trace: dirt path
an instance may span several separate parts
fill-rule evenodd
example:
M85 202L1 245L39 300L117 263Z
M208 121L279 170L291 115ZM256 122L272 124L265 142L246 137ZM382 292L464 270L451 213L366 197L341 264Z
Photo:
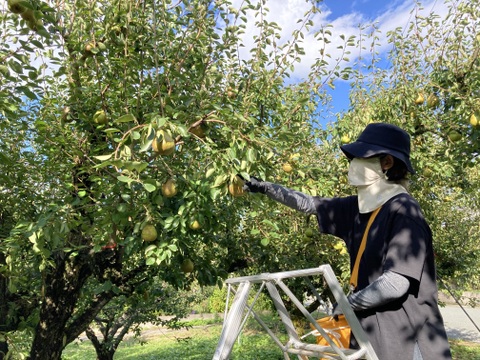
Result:
M480 331L476 328L480 326L480 307L473 308L465 306L462 308L457 305L448 305L440 309L440 310L444 319L444 321L448 337L452 339L456 339L471 342L480 343ZM465 315L464 309L467 313Z

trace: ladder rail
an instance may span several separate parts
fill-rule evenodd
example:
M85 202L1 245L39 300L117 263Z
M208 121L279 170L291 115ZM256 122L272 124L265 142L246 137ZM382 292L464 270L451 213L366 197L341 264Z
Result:
M242 282L239 286L239 290L235 295L230 311L228 313L227 317L224 321L224 325L218 345L214 355L213 359L221 360L228 359L233 348L234 343L239 334L238 320L243 317L243 313L250 289L252 283L246 282Z
M280 279L285 279L289 278L310 276L323 274L327 269L331 269L331 265L325 264L314 268L295 270L286 271L282 272L270 273L264 273L257 275L253 275L226 279L225 282L226 284L235 283L239 283L247 281L251 283L260 283L264 281L274 281Z

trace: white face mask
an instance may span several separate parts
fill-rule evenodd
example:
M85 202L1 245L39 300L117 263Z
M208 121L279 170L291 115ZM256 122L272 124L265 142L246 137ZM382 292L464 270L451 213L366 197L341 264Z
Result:
M380 162L380 158L375 157L373 158L356 158L352 159L349 169L348 176L349 184L355 186L365 186L370 185L374 183L380 179L385 177L382 170Z
M368 213L376 209L398 194L407 192L403 186L392 182L388 182L386 176L383 172L379 157L365 159L361 158L355 158L351 161L348 174L348 179L350 184L357 187L358 195L358 202L360 213Z

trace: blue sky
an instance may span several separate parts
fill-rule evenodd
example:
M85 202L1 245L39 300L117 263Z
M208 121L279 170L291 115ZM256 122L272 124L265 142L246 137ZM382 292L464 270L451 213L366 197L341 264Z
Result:
M332 13L332 17L336 18L347 14L356 13L364 15L366 19L367 18L374 19L379 16L385 13L387 9L394 8L403 2L396 0L389 1L387 0L357 0L353 1L343 0L324 0L323 3Z

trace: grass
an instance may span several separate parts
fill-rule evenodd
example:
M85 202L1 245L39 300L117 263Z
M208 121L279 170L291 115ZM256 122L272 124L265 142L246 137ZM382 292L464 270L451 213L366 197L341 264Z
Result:
M115 360L169 360L173 359L192 360L203 360L212 358L220 336L222 325L217 321L207 320L197 320L187 325L194 326L187 330L185 329L172 331L161 329L160 331L146 328L142 335L143 345L132 338L125 340L119 347L115 355ZM266 332L253 325L247 327L235 344L230 359L235 360L284 360L283 354ZM454 360L480 360L480 344L451 340L451 346ZM79 343L68 345L63 354L62 359L67 360L89 360L97 358L93 347L88 340Z
M456 340L452 340L450 343L453 355L453 360L480 360L480 343L476 343L466 342Z
M192 319L183 323L188 329L174 330L161 329L154 327L145 327L142 333L142 343L132 338L128 338L121 343L115 354L115 360L169 360L173 359L192 360L203 360L212 358L216 349L222 329L222 317ZM234 345L230 360L284 360L283 354L274 342L255 320L249 319L243 332ZM63 352L62 359L67 360L90 360L96 358L95 351L89 340L85 340L80 342L69 344ZM271 329L278 335L278 324L274 317L268 315L261 316ZM285 339L285 335L280 334L283 342Z
M169 360L173 359L192 360L203 360L212 358L216 348L222 328L221 323L216 325L196 326L187 330L166 331L162 334L157 332L150 336L148 329L142 339L146 341L143 345L133 339L128 339L121 344L115 355L115 360ZM267 334L256 331L246 331L239 339L235 345L231 356L232 360L238 359L249 360L258 359L258 353L262 354L261 358L267 360L278 360L283 359L282 353L274 344ZM63 354L62 359L69 360L85 360L96 359L95 351L89 341L84 341L76 344L69 344Z

